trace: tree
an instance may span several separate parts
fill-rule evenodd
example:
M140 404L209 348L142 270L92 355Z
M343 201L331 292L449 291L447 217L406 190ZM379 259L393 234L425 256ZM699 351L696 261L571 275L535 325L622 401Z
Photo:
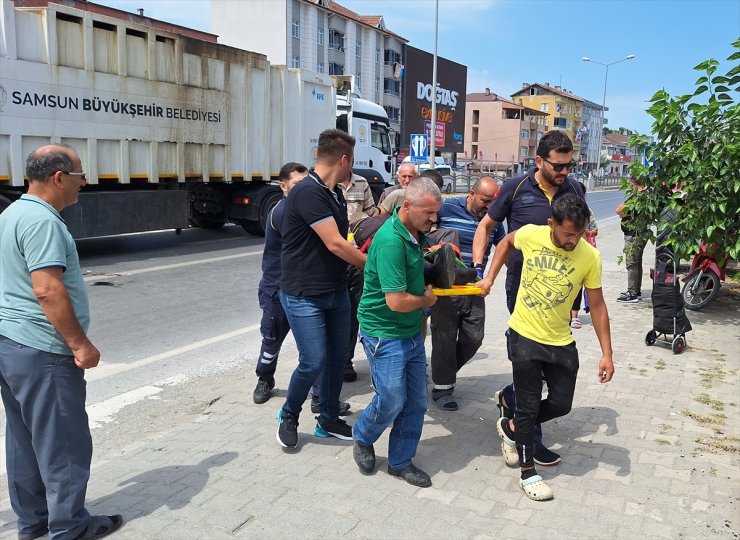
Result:
M632 135L630 145L646 150L648 165L636 163L629 169L637 184L648 188L638 192L624 181L623 187L636 194L627 204L636 230L649 230L650 226L657 223L657 229L668 232L665 243L682 259L689 259L703 240L716 245L718 251L737 259L740 254L740 108L737 99L740 88L740 38L731 45L734 51L727 59L730 64L725 75L717 74L720 63L714 59L707 60L693 68L701 73L693 93L672 97L664 89L656 92L647 111L655 119L652 126L653 142L646 136ZM673 219L666 219L671 210L676 213Z

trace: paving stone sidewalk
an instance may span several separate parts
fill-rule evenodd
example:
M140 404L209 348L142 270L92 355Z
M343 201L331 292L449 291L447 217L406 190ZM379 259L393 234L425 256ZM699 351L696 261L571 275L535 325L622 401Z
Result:
M572 413L545 425L545 441L564 456L560 466L538 469L556 493L554 501L530 502L517 485L518 473L504 464L494 423L499 414L491 396L511 379L503 335L507 319L501 278L487 301L486 339L478 355L460 372L456 393L461 409L454 413L440 411L430 402L416 464L432 475L433 487L420 490L386 474L387 433L376 446L380 470L372 477L361 476L353 460L351 443L311 436L315 420L307 411L301 416L299 449L285 453L275 440L275 413L281 405L296 355L282 357L277 379L278 395L260 407L252 403L253 363L209 383L220 398L187 422L179 422L138 442L96 454L89 490L90 510L99 513L123 513L127 522L116 539L327 538L542 538L547 540L573 538L738 538L740 529L740 392L740 297L737 286L727 285L716 304L703 313L688 313L695 330L687 335L689 349L677 356L667 347L645 345L645 335L652 325L648 267L652 264L652 248L648 245L642 303L622 306L614 301L627 284L624 266L616 263L624 241L615 222L601 228L598 243L604 259L604 289L611 317L616 373L614 381L603 386L596 381L600 351L589 315L581 316L585 326L575 332L582 362ZM358 381L344 385L342 397L352 404L351 424L371 397L368 366L358 346ZM0 496L0 538L14 538L13 518L5 496Z

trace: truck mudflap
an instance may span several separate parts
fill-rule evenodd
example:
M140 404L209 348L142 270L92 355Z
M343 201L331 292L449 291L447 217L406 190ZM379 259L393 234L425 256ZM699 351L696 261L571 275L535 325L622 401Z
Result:
M242 226L245 231L251 234L259 236L264 235L268 217L271 210L282 198L283 194L278 185L267 183L252 183L236 189L232 195L228 213L229 220Z

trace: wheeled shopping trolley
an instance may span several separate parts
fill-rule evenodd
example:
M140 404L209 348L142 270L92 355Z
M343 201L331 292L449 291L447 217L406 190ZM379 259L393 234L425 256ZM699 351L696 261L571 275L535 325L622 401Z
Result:
M650 275L653 282L651 297L653 305L653 328L646 334L645 341L646 345L651 346L660 341L670 345L675 355L683 352L687 346L686 335L692 328L690 322L686 316L677 271L676 259L668 249L657 249L655 268L651 269Z

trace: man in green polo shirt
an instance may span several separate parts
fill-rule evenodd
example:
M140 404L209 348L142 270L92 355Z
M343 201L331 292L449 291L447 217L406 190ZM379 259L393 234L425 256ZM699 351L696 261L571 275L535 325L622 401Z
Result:
M365 268L365 285L358 312L360 337L370 365L375 395L354 426L354 458L362 474L372 474L375 469L374 443L389 425L393 424L389 438L388 473L419 487L431 487L431 478L412 463L421 435L427 405L426 358L422 333L422 310L437 302L430 286L425 286L423 253L424 235L436 221L442 198L439 189L430 178L418 178L408 183L404 202L377 232L370 247Z

